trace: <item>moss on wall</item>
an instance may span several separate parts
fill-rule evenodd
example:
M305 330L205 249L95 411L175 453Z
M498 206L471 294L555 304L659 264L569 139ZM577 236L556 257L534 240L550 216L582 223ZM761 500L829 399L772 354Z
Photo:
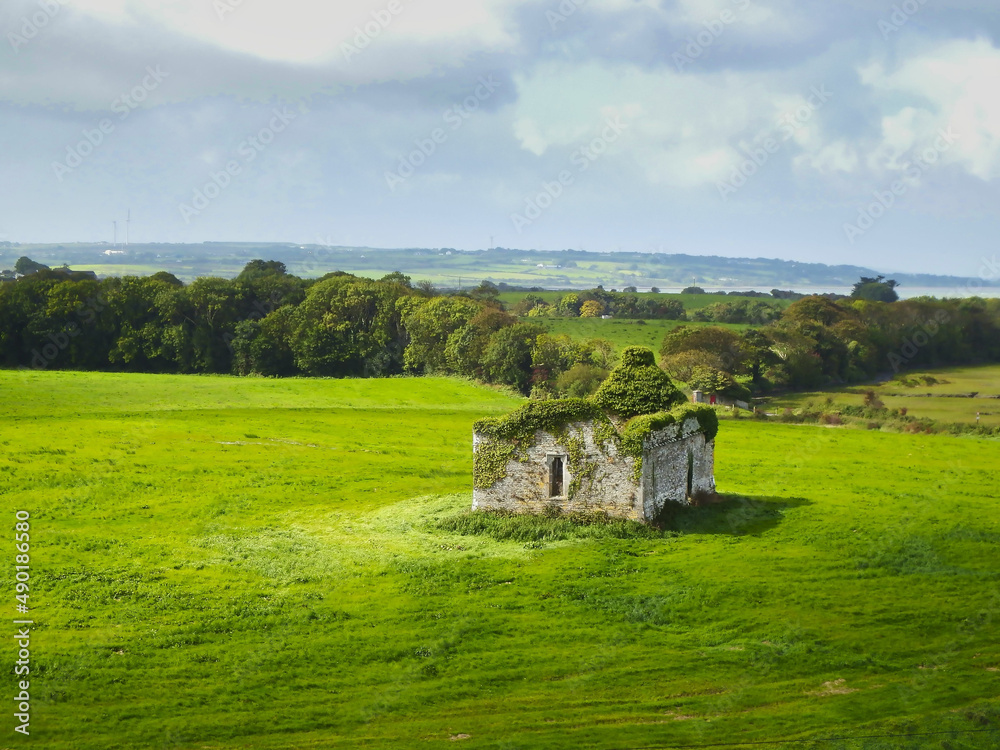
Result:
M474 431L485 439L477 446L474 458L474 484L476 488L488 488L505 477L508 463L512 460L524 461L524 449L534 443L536 432L540 430L555 436L558 442L567 448L571 481L567 491L571 499L585 479L592 482L598 466L593 462L587 462L583 438L570 437L567 427L574 423L593 422L595 439L600 452L607 454L610 445L618 443L618 434L609 418L591 401L584 399L564 399L529 403L504 417L479 420L474 426Z
M474 455L473 469L474 487L478 489L485 489L491 487L506 476L506 469L509 461L520 458L522 454L514 444L493 438L489 438L477 446Z
M578 422L592 422L595 443L603 454L608 455L611 446L635 460L634 479L637 483L641 477L644 442L652 433L673 425L683 425L689 418L694 418L707 441L714 440L718 431L718 418L714 410L707 406L682 406L673 410L633 417L619 432L609 418L589 402L577 399L531 403L506 417L482 420L475 425L475 431L485 439L477 446L474 458L474 480L476 488L488 488L505 477L508 461L525 459L525 449L534 443L536 431L540 430L554 436L558 443L567 449L568 467L571 479L567 494L571 499L585 482L593 482L598 468L595 462L586 460L584 438L569 436L568 425Z
M683 425L688 419L693 418L699 423L699 431L705 435L706 442L714 440L718 431L718 416L710 406L691 406L685 405L668 412L662 412L637 416L627 423L621 433L621 452L636 459L634 479L637 483L641 477L644 440L652 433L673 425Z
M635 459L635 482L641 477L644 440L653 432L675 424L682 425L688 418L695 418L708 441L714 440L718 430L718 419L714 410L707 406L683 405L684 397L665 373L656 366L652 351L638 347L627 347L622 354L621 365L614 370L592 399L566 399L531 402L504 417L483 419L475 423L474 431L483 438L476 449L474 460L475 488L486 489L505 477L508 463L512 460L524 461L525 449L534 443L536 431L548 432L567 449L571 481L567 493L571 499L586 480L593 483L598 466L595 461L587 461L583 438L569 436L568 426L574 423L592 422L595 443L602 454L608 455L612 444L621 453ZM619 432L609 414L629 420Z
M582 437L567 437L559 441L567 448L568 464L571 479L567 492L568 499L572 500L585 481L592 485L595 478L598 466L595 461L587 461L586 457L585 442Z

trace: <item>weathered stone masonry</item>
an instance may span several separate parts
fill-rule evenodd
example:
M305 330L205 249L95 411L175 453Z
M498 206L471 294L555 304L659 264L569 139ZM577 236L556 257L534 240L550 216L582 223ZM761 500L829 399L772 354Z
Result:
M692 495L714 492L714 439L708 439L697 418L689 417L646 434L642 439L642 460L638 472L636 458L623 452L616 431L608 435L609 424L588 420L572 422L554 432L538 429L527 443L519 447L496 480L489 487L475 486L473 509L539 513L556 508L564 512L604 512L611 516L646 522L652 521L667 502L688 503ZM473 437L475 460L496 447L495 439L476 432Z

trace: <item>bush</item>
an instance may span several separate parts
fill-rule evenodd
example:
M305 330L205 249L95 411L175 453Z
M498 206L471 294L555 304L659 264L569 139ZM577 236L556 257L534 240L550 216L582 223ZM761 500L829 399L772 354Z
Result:
M689 383L696 368L706 367L718 370L724 370L722 358L711 352L703 350L691 350L664 357L662 361L664 369L674 378L682 382Z
M870 409L884 409L884 404L874 390L867 390L864 395L864 405Z
M729 373L719 370L699 366L694 368L688 384L693 390L699 390L709 393L718 393L729 398L736 400L748 401L751 396L749 389L744 385L738 382Z
M622 352L620 365L612 371L593 397L596 404L606 411L626 419L641 414L651 414L667 410L686 401L686 397L673 383L668 375L655 365L653 351L639 347L627 347Z
M608 376L608 371L602 368L582 363L578 363L559 375L556 380L556 388L559 393L569 398L585 398L594 394Z

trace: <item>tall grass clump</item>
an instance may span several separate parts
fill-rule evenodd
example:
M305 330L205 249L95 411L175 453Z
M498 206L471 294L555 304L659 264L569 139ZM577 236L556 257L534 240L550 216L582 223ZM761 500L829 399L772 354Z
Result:
M486 536L498 541L529 543L553 542L574 539L595 539L606 538L629 539L653 539L673 535L635 521L613 518L602 512L588 513L577 512L564 514L555 512L545 515L516 514L510 511L470 511L446 518L437 523L437 529L466 536L471 535Z

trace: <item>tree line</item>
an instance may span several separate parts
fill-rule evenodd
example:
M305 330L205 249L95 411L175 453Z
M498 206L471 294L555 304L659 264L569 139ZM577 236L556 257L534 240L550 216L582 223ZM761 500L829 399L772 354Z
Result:
M498 288L487 282L468 292L445 295L398 272L374 280L336 271L313 281L289 275L281 262L254 260L234 279L202 277L187 285L165 271L146 277L114 277L98 280L86 273L21 265L28 274L0 284L0 365L7 367L276 376L377 377L403 374L450 373L514 387L527 393L536 382L551 380L554 393L558 378L576 365L585 382L604 376L613 364L613 345L605 341L575 343L566 336L549 336L540 325L517 321L498 301ZM565 391L577 396L579 389L563 377Z
M289 275L281 262L254 260L234 279L207 277L185 285L170 273L101 279L63 269L33 268L16 280L0 282L0 364L7 367L282 376L372 377L405 374L451 373L513 387L537 397L585 396L595 391L615 363L615 346L602 339L579 341L546 332L539 317L562 314L579 316L597 307L619 317L686 319L678 300L595 289L564 294L554 305L530 294L508 311L498 300L498 288L487 281L467 292L442 294L397 272L375 280L337 271L315 280ZM728 300L695 317L723 322L749 322L753 326L742 330L710 325L684 325L665 335L659 362L672 377L693 387L744 396L777 388L811 388L831 382L857 382L891 369L1000 360L1000 300L912 300L884 302L857 297L837 300L815 296L802 298L783 310L759 300Z
M880 374L913 368L1000 361L1000 299L942 299L924 298L887 302L858 298L834 300L810 295L793 303L768 325L740 330L718 326L682 326L667 333L660 348L661 364L673 377L695 387L724 393L737 398L779 389L810 389L833 383L865 382Z

